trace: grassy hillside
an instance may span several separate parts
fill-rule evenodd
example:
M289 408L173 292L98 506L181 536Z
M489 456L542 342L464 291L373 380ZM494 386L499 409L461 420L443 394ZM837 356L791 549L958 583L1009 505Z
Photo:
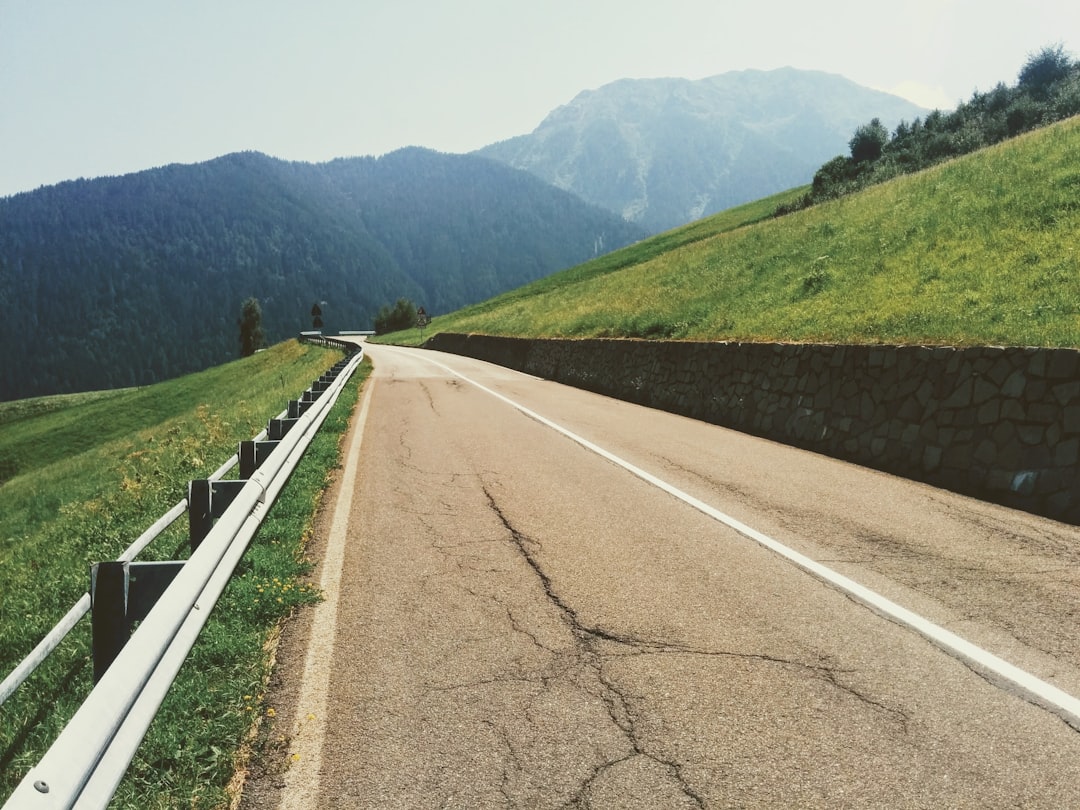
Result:
M743 207L651 239L483 303L434 320L424 336L444 331L547 337L617 337L715 340L1080 346L1080 118L1075 118L920 173L782 218L760 222ZM416 342L415 329L391 339Z
M88 588L90 563L116 558L145 528L186 495L186 481L207 476L236 451L237 442L251 438L342 354L289 341L245 359L151 387L0 404L0 455L5 469L0 488L0 563L5 577L0 593L0 677L5 677ZM357 389L350 385L317 440L264 524L172 692L164 710L173 720L155 724L120 792L142 807L219 807L234 766L234 754L257 712L266 663L266 632L291 606L315 596L290 584L303 569L302 543L328 468L337 464L337 433L344 429ZM0 802L45 749L90 688L89 621L85 621L0 711ZM187 521L181 517L139 559L182 559L187 557ZM177 718L210 717L212 722L193 724Z

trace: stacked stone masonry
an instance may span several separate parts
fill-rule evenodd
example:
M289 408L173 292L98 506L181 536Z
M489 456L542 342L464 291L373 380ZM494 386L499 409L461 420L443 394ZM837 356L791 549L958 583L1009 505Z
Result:
M617 398L678 413L1074 524L1080 522L1080 351L1068 349L665 342L618 340L532 340L471 335L439 334L426 344L431 348L471 356Z

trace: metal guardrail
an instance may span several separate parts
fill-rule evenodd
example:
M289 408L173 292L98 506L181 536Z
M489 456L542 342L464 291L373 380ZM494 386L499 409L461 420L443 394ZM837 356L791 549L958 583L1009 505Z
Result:
M0 684L0 706L4 703L63 640L77 624L91 610L91 594L86 592L42 640ZM153 524L117 558L121 562L130 562L166 529L186 512L188 505L187 498L179 502ZM210 480L219 480L237 464L239 456L235 455L210 476ZM264 430L256 438L256 442L267 434Z
M300 332L299 339L303 342L349 350L354 350L358 345L354 342L341 340L334 336L330 335L324 335L318 331ZM343 331L338 334L341 335L363 336L374 334L374 332L364 331Z
M364 354L361 349L345 360L332 380L320 378L305 395L303 413L298 402L271 423L285 421L289 424L216 521L125 644L45 755L26 775L4 805L4 810L71 808L106 808L171 684L260 524ZM88 612L90 597L87 593L20 667L32 659L44 659L69 629ZM190 505L184 500L153 525L117 561L126 564ZM210 477L219 479L239 461L238 453Z

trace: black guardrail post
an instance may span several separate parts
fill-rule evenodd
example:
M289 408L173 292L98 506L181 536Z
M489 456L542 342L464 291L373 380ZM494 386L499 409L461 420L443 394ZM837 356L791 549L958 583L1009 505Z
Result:
M91 618L93 671L94 683L98 682L129 640L133 624L145 618L185 563L181 561L145 562L140 563L113 561L91 565Z
M212 481L205 479L197 479L189 482L188 494L189 538L190 549L193 553L212 528L214 520L221 516L247 482L246 480Z
M296 423L299 419L288 419L290 418L276 419L269 420L267 432L267 438L272 441L276 441L281 440Z
M98 682L128 640L128 630L126 621L127 601L127 581L126 562L103 562L91 566L91 618L94 683Z
M274 449L279 445L280 441L257 441L251 440L240 442L238 456L239 461L238 474L241 479L249 479L262 464Z

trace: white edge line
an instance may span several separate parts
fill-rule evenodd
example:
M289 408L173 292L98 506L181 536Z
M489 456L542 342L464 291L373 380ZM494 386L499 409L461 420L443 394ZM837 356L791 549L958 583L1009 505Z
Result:
M329 673L334 651L334 643L340 597L340 585L346 546L346 537L357 473L358 460L373 386L371 375L364 384L361 404L348 450L321 568L320 587L324 597L322 602L314 606L312 623L290 746L292 763L284 775L286 786L281 795L279 810L303 810L316 806L321 786L322 751L329 701Z
M1074 727L1080 729L1080 699L1073 696L915 613L893 602L887 598L743 523L518 403L433 359L424 357L429 362L496 398L645 481L657 487L739 533L782 556L807 572L833 586L877 612L916 632L950 654L962 660L984 675L996 676L1011 683L1040 705L1052 711Z

